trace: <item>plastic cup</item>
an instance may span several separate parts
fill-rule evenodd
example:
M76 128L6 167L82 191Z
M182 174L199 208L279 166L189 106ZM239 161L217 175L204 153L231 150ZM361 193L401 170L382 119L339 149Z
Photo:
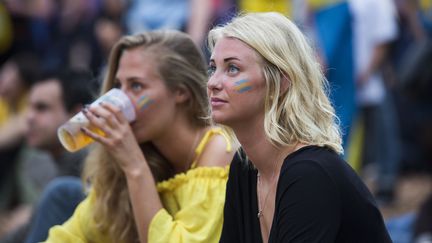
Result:
M59 139L61 143L68 151L73 152L77 151L94 142L94 140L88 136L84 134L81 130L82 127L85 127L97 134L104 136L104 132L92 125L83 113L82 111L75 115L67 122L58 128L57 133ZM115 88L110 90L106 93L93 102L90 106L94 106L99 105L100 102L109 103L120 108L126 118L131 123L136 117L134 105L127 95L119 89Z

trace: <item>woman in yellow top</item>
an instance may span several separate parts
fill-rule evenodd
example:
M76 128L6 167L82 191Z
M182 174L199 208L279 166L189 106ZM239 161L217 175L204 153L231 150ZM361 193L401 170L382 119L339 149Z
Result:
M221 232L228 166L234 154L230 141L222 129L210 125L208 101L206 93L206 68L200 52L188 36L175 30L163 32L150 32L122 38L113 49L110 56L108 71L103 87L104 92L114 87L122 89L136 104L137 119L130 125L120 111L111 105L104 103L97 107L85 108L84 112L92 124L105 132L106 138L83 128L86 134L96 140L99 144L88 157L84 179L91 187L89 196L79 205L74 214L64 225L52 227L47 242L218 242Z

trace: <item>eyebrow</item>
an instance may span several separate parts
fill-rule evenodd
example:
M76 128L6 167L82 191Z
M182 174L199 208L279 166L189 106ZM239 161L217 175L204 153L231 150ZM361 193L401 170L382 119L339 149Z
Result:
M131 77L126 78L125 82L129 82L127 83L134 81L143 81L144 79L140 77L133 76ZM114 83L121 83L121 80L120 79L116 77L114 80Z
M223 58L224 62L228 62L234 60L241 60L239 58L235 57L229 57L224 59ZM214 58L212 58L209 60L214 62Z
M146 80L140 77L134 76L131 77L127 78L126 80L127 82L131 82L136 81L134 82L138 81L142 81Z

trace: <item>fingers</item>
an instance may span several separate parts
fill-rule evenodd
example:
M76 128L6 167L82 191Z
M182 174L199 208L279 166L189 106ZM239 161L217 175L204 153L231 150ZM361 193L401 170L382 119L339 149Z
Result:
M97 128L95 131L91 128L82 128L81 131L88 136L97 141L105 145L110 146L119 142L123 137L125 133L125 124L129 124L120 109L113 105L108 103L102 103L102 101L99 105L87 106L82 111L89 121L91 125Z
M91 138L96 141L104 145L110 145L110 141L106 138L98 134L93 132L87 128L85 127L81 127L80 129L83 133Z
M121 124L128 123L128 122L125 117L122 111L118 107L113 105L109 103L101 102L100 105L101 106L107 110L111 112L111 113L115 118L119 124Z
M110 104L102 103L102 101L99 105L93 106L88 107L85 111L90 114L95 116L97 119L93 120L95 121L95 125L101 125L101 128L105 127L104 126L103 122L106 122L108 126L115 129L119 128L119 124L121 124L121 116L118 120L118 115L115 113L121 113L121 112L117 107L113 106Z
M106 134L106 136L110 136L112 134L111 130L115 127L113 127L114 125L108 123L112 123L110 122L109 122L103 117L98 114L102 114L99 112L94 112L93 109L86 108L82 110L84 114L87 118L92 126L94 126L101 130L102 132Z

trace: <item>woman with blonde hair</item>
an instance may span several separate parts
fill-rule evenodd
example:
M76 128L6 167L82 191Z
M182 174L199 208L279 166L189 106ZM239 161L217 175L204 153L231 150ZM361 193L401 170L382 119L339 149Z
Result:
M361 180L343 159L338 155L342 153L341 138L334 110L327 96L328 86L311 48L300 31L290 20L278 13L254 13L237 17L224 26L214 28L209 34L209 45L212 53L209 68L208 92L211 100L212 116L215 122L232 127L249 162L232 161L228 182L221 242L382 242L391 242L380 213L371 194Z
M129 124L123 114L115 106L105 103L83 109L89 121L106 135L102 136L84 128L83 132L98 142L98 146L94 148L86 163L84 182L89 182L90 192L88 196L77 208L73 216L61 226L51 228L47 242L218 242L222 228L223 207L228 168L233 156L230 139L222 129L210 125L208 101L206 94L206 68L200 52L187 35L176 31L149 32L122 38L114 47L110 56L107 76L103 85L103 93L114 87L120 88L129 96L135 105L137 117L135 121Z

